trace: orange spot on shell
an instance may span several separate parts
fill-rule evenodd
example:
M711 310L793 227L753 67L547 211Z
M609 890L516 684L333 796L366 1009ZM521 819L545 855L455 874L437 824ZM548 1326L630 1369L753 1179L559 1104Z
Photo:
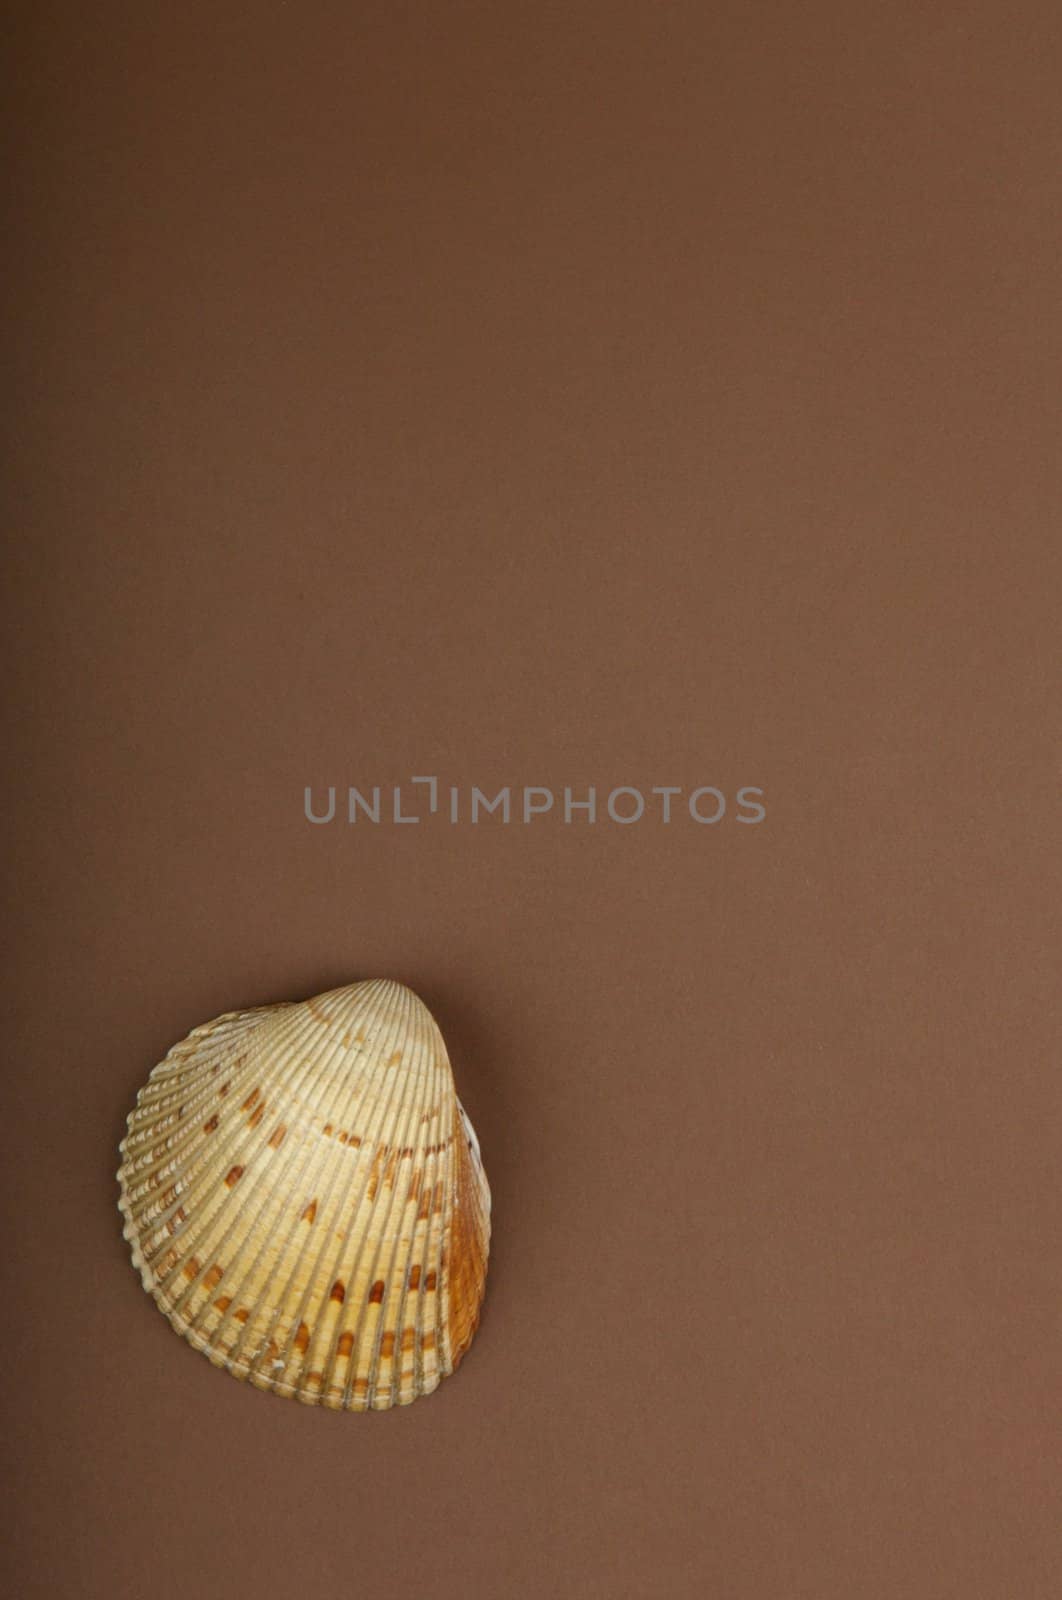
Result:
M306 1206L301 1216L301 1220L311 1224L314 1222L317 1212L317 1199L315 1198Z
M283 1141L286 1135L287 1130L285 1125L281 1124L275 1130L268 1141L271 1148L277 1149Z
M244 1167L240 1165L235 1165L228 1172L224 1180L226 1185L231 1188L237 1183L244 1173Z
M385 1286L383 1280L377 1280L372 1285L369 1296L369 1304L378 1304L382 1302L384 1294Z
M354 1334L350 1331L346 1331L341 1336L338 1343L337 1354L338 1358L348 1358L352 1352L354 1340Z
M382 1335L380 1346L380 1357L385 1360L390 1359L393 1355L395 1343L395 1334L389 1330Z
M373 1159L367 1191L367 1197L370 1201L375 1199L378 1189L382 1164L387 1151L387 1146L379 1145Z
M295 1350L301 1354L305 1352L308 1347L310 1336L310 1331L307 1325L304 1321L300 1321L294 1343Z
M217 1129L219 1122L219 1118L217 1114L213 1114L203 1126L204 1134L209 1134Z
M183 1269L184 1275L190 1279L194 1279L198 1274L200 1270L200 1264L197 1258L193 1256L185 1264Z
M345 1286L341 1280L336 1280L332 1287L330 1294L329 1300L341 1304L345 1301Z
M223 1314L228 1311L231 1304L231 1297L227 1296L220 1296L214 1303L216 1309Z
M223 1269L220 1264L216 1263L210 1267L203 1280L203 1287L209 1290L215 1288L220 1281L223 1275Z

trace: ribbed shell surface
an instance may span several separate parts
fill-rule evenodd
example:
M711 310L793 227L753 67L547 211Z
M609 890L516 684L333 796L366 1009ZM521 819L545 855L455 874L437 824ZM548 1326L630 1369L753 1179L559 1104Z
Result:
M154 1069L129 1117L118 1176L124 1231L145 1287L178 1332L220 1367L267 1390L338 1409L384 1409L431 1392L458 1364L474 1336L484 1290L490 1227L490 1195L474 1132L457 1098L445 1044L431 1014L410 990L395 982L372 979L302 1002L228 1014L194 1030Z

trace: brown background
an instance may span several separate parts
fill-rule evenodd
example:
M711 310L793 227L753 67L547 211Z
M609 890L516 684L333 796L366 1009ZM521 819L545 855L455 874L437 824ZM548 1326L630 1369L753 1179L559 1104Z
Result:
M247 1597L335 1593L762 1600L1037 1600L1062 1593L1058 767L1061 48L1055 5L506 4L19 7L12 212L19 267L13 306L10 807L12 926L5 1013L7 1592L20 1597ZM130 1270L116 1210L116 1146L136 1088L172 1041L213 1014L380 973L411 982L439 1015L494 1184L496 1234L484 1324L466 1366L430 1400L384 1416L337 1416L278 1401L226 1379L175 1339ZM302 818L303 785L388 783L426 772L466 785L762 784L770 809L764 826L311 828Z

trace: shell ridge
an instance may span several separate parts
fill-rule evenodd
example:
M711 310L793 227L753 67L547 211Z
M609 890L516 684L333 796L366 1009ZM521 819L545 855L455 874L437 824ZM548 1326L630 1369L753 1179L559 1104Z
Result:
M427 1372L424 1349L424 1315L427 1304L427 1285L430 1273L432 1213L430 1198L433 1194L439 1157L438 1153L424 1154L420 1168L420 1183L415 1199L418 1208L412 1219L410 1253L418 1258L419 1270L417 1287L411 1290L408 1283L409 1273L404 1274L404 1293L407 1298L412 1295L412 1324L418 1336L414 1346L414 1380L416 1393L426 1393L436 1386L437 1378ZM432 1039L435 1049L431 1089L428 1098L429 1105L438 1105L452 1084L449 1063L440 1037ZM434 1362L436 1369L439 1359L437 1336L433 1342L435 1350ZM427 1205L427 1216L422 1219L419 1212ZM403 1312L403 1325L411 1319ZM425 1125L430 1128L432 1118Z
M452 1307L454 1285L452 1279L452 1263L443 1243L440 1250L439 1289L438 1293L440 1320L445 1327L447 1348L447 1364L451 1372L461 1357L455 1355L454 1329ZM444 1191L443 1211L440 1221L440 1236L442 1241L450 1239L452 1230L458 1174L456 1159L447 1175ZM451 1120L451 1127L456 1118L456 1114Z
M190 1116L182 1121L180 1133L167 1131L167 1138L172 1139L163 1156L136 1171L138 1182L130 1191L130 1198L140 1209L141 1220L147 1220L154 1197L177 1171L184 1171L180 1191L168 1209L168 1214L160 1215L158 1220L164 1226L180 1208L197 1198L201 1168L209 1163L209 1153L204 1151L189 1165L182 1168L182 1158L196 1147L197 1140L202 1138L203 1116L210 1103L209 1086L193 1108L189 1100ZM233 1074L233 1082L241 1082L241 1068ZM160 1238L155 1241L156 1246L165 1245L165 1240ZM206 1085L213 1086L214 1078L209 1076Z
M213 1259L225 1260L232 1237L240 1231L249 1236L255 1232L270 1208L275 1188L274 1183L263 1184L260 1200L249 1220L238 1205L229 1209L230 1196L224 1187L218 1190L205 1215L198 1216L191 1241L193 1248L204 1248L209 1243ZM266 1230L263 1244L251 1261L245 1263L243 1277L227 1286L226 1294L231 1306L246 1297L245 1291L254 1274L262 1254L271 1245L272 1237ZM297 1054L303 1019L297 1006L281 1039L281 1060L288 1061ZM256 1144L255 1130L245 1124L229 1154L245 1157L249 1148ZM208 1150L203 1156L197 1194L213 1174L217 1182L217 1160ZM197 1330L200 1321L214 1303L208 1297L202 1303L192 1319L185 1319L185 1331ZM238 1358L248 1333L246 1323L234 1346L226 1350L227 1364ZM308 1056L293 1083L297 1086L313 1073L312 1061ZM248 1065L248 1076L263 1077L257 1055ZM227 1310L214 1333L220 1339L221 1328L227 1319ZM182 1316L186 1295L182 1295L176 1309ZM220 1231L215 1231L215 1223L220 1223Z
M320 1188L319 1207L327 1228L315 1252L299 1299L294 1310L285 1346L285 1363L290 1364L294 1342L307 1314L312 1296L324 1278L323 1269L329 1248L329 1232L335 1233L332 1214L334 1195L342 1201L341 1187L347 1158L342 1145L337 1145L330 1157L328 1183ZM317 1359L320 1347L322 1323L320 1315L307 1330L307 1343L295 1381L295 1395L307 1403L321 1403L324 1397L327 1361ZM375 1080L371 1064L380 1045L381 1029L377 1028L366 1046L367 1063L360 1094L342 1114L343 1121L352 1120L352 1113L370 1104ZM352 1167L347 1167L347 1184L352 1191L368 1158L373 1114L370 1110L368 1121L363 1124ZM342 1234L340 1244L328 1269L327 1283L334 1285L340 1281ZM305 1377L306 1370L321 1373L320 1389L310 1388ZM340 1313L335 1319L338 1328L343 1319ZM340 1116L338 1104L333 1109L335 1116ZM375 998L375 986L369 998ZM294 1272L288 1284L294 1283Z
M139 1131L139 1123L148 1124L148 1114L156 1118L169 1109L169 1104L187 1098L187 1084L208 1075L204 1069L234 1053L240 1041L256 1032L269 1014L292 1009L286 1002L278 1006L265 1006L244 1012L228 1013L198 1029L174 1046L152 1071L127 1119L127 1138L132 1130ZM194 1049L189 1043L196 1040Z
M168 1206L162 1205L155 1211L155 1206L165 1195L164 1185L179 1169L180 1154L187 1148L189 1140L181 1139L180 1150L175 1150L172 1143L173 1135L169 1124L162 1126L145 1122L136 1142L148 1148L148 1155L132 1152L129 1131L122 1143L123 1162L118 1175L122 1191L119 1203L128 1228L145 1230L139 1240L143 1266L154 1276L154 1265L166 1244L165 1235L173 1218L188 1201L192 1180L181 1182L180 1191ZM160 1155L153 1155L161 1139L167 1144ZM169 1187L177 1188L176 1182Z
M299 1213L295 1211L282 1245L277 1249L273 1265L255 1294L260 1301L271 1290L277 1274L287 1270L283 1293L278 1296L278 1310L270 1320L267 1333L272 1338L284 1299L298 1274L299 1258L296 1252L288 1263L287 1249L301 1224ZM349 1080L340 1077L332 1086L331 1093L326 1100L326 1079L318 1061L315 1074L320 1080L318 1096L310 1108L318 1115L333 1120L338 1114L338 1109L350 1092ZM241 1291L253 1283L260 1261L277 1239L268 1230L264 1230L263 1241L240 1282ZM314 1152L313 1129L305 1144L296 1182L304 1181L313 1162ZM254 1221L248 1231L253 1232L267 1214L276 1197L275 1186L271 1185L264 1194ZM241 1362L251 1323L248 1318L230 1351L233 1362ZM325 1066L331 1065L343 1047L342 1036L336 1036L324 1061ZM326 1203L335 1182L337 1166L332 1151L331 1174L326 1195L322 1194L319 1203ZM367 994L364 998L364 1010L369 1008L370 998ZM294 1318L293 1339L299 1322ZM312 1077L315 1069L308 1067L308 1071ZM308 1281L312 1286L312 1273Z
M208 1242L218 1245L227 1245L230 1229L224 1229L220 1238L215 1239L211 1232L214 1219L223 1217L229 1197L223 1190L214 1197L213 1203L207 1202L205 1213L198 1208L216 1165L216 1157L210 1144L206 1142L190 1169L190 1175L173 1202L172 1213L184 1207L195 1214L195 1226L186 1231L188 1245L201 1248ZM245 1087L248 1079L259 1074L259 1065L252 1038L247 1045L247 1058L233 1082L233 1088L238 1083ZM245 1125L228 1155L242 1157L253 1142L254 1130ZM194 1278L172 1302L175 1311L183 1316L184 1304L197 1285ZM177 1258L168 1280L188 1258L188 1252L177 1247ZM229 1095L227 1106L240 1107L242 1088ZM164 1238L155 1240L150 1260L155 1260L166 1243ZM290 1027L281 1039L285 1048L291 1044L287 1035L297 1029L297 1019L292 1018ZM169 1177L175 1166L173 1154L168 1154L163 1164ZM230 1110L226 1120L240 1113ZM193 1133L201 1124L197 1121Z
M448 1371L448 1353L445 1324L442 1312L442 1286L443 1214L435 1208L435 1195L438 1184L443 1180L441 1176L444 1152L436 1150L425 1164L424 1175L425 1204L427 1211L424 1239L425 1269L420 1287L421 1299L420 1312L429 1311L432 1319L432 1331L435 1337L436 1379Z
M298 1185L313 1159L312 1126L307 1120L303 1139L297 1141L286 1158L282 1158L272 1173L271 1181L262 1184L261 1199L249 1222L243 1219L246 1235L253 1235L261 1226L263 1234L262 1245L245 1267L242 1278L234 1285L230 1301L253 1298L246 1293L254 1278L263 1255L277 1243L275 1234L263 1226L271 1209L276 1207L278 1192L285 1179ZM312 1056L306 1055L302 1069L292 1083L291 1098L297 1100L304 1084L312 1079L315 1071ZM215 1253L219 1257L226 1253L229 1241L241 1222L241 1211L236 1207L231 1222L217 1242ZM239 1362L250 1330L248 1321L228 1351L228 1362ZM301 1016L295 1019L290 1055L294 1054L305 1018ZM322 1109L323 1089L316 1102L307 1098L306 1108L310 1117ZM340 1079L333 1087L333 1103L338 1101L344 1091L345 1084ZM273 1273L270 1273L257 1292L259 1299L271 1286ZM288 1238L277 1247L276 1268L283 1260ZM222 1193L217 1203L216 1214L222 1214L228 1198ZM292 1167L297 1164L299 1143L303 1146L301 1169L293 1174ZM341 1044L334 1042L327 1061L331 1061L338 1052ZM222 1315L217 1331L218 1335L231 1309L231 1304ZM289 1230L289 1237L298 1227L297 1215ZM200 1308L200 1316L209 1309L209 1301ZM284 1201L281 1193L280 1209Z
M426 1293L424 1286L427 1274L423 1270L419 1273L416 1289L410 1290L411 1267L408 1263L403 1273L396 1320L403 1330L409 1325L414 1334L411 1382L408 1394L403 1390L400 1370L397 1399L400 1404L410 1401L421 1393L428 1392L429 1377L425 1360L423 1316ZM453 1093L452 1071L442 1036L435 1027L432 1039L433 1055L431 1088L428 1097L429 1104L439 1104L448 1088ZM426 1229L418 1247L418 1217L414 1211L410 1229L410 1255L425 1254ZM407 1190L407 1206L411 1203L409 1197L412 1186L412 1171ZM438 1354L434 1353L432 1377L437 1370ZM407 1311L412 1294L412 1310ZM433 1343L433 1353L437 1344L437 1338ZM438 1382L436 1377L431 1388Z
M322 1269L330 1243L326 1233L314 1255L301 1296L291 1319L292 1323L286 1347L290 1361L290 1348L303 1321L312 1295L322 1278ZM356 1152L353 1168L348 1170L348 1183L351 1190L364 1168L366 1187L371 1169L367 1167L376 1137L375 1129L386 1106L380 1105L371 1116ZM345 1157L341 1153L344 1148L340 1145L333 1151L328 1182L321 1190L320 1207L325 1219L331 1219L332 1200L342 1181ZM317 1326L309 1330L309 1339L299 1376L300 1381L306 1369L318 1370L315 1360L319 1347ZM391 1035L383 1033L383 1027L393 1022L393 1015L389 1013L387 1019L368 1042L367 1053L371 1058L382 1052L383 1044ZM322 1393L309 1389L301 1380L296 1386L296 1394L310 1403L320 1403L324 1389L324 1365L322 1361ZM356 1104L358 1108L370 1100L375 1078L369 1066ZM339 1279L342 1241L327 1280L332 1285ZM352 1206L351 1218L357 1215L358 1206ZM343 1117L349 1118L349 1110ZM293 1274L287 1287L293 1282Z
M413 1179L418 1153L422 1153L419 1130L427 1115L423 1111L412 1121L419 1108L413 1105L399 1146L414 1145L414 1155L404 1190L398 1232L393 1243L388 1280L393 1286L388 1302L389 1320L393 1320L395 1333L404 1332L407 1325L406 1307L409 1302L410 1262L402 1270L400 1281L396 1285L394 1277L398 1243L401 1236L402 1213L415 1203L419 1206L420 1194L426 1192L426 1159L420 1166L420 1183L417 1192L413 1194ZM449 1086L449 1068L441 1038L432 1020L420 1037L421 1052L427 1057L429 1076L420 1106L438 1104ZM414 1292L412 1326L414 1330L413 1369L413 1392L407 1396L403 1395L401 1367L398 1372L396 1384L393 1370L391 1392L399 1404L421 1392L423 1362L419 1339L422 1286L426 1274L421 1271L419 1287ZM423 1239L420 1235L418 1211L414 1211L410 1222L408 1252L410 1257L423 1253Z
M127 1166L131 1156L135 1164L137 1176L141 1181L137 1188L143 1190L143 1179L148 1175L169 1165L193 1143L201 1120L199 1112L209 1103L214 1074L204 1069L213 1063L212 1057L206 1063L193 1058L185 1062L185 1070L192 1081L201 1077L203 1081L202 1091L197 1095L198 1104L196 1112L185 1119L187 1126L180 1141L168 1147L164 1155L153 1161L140 1165L130 1148L133 1120L143 1111L142 1129L144 1137L138 1142L157 1143L159 1121L161 1114L157 1105L147 1106L145 1102L146 1092L151 1087L152 1079L148 1081L128 1119L127 1133L120 1146ZM238 1039L244 1039L244 1031L235 1037L229 1039L227 1049L218 1053L224 1059L235 1053L234 1047ZM285 1006L281 1008L268 1007L259 1009L265 1012L289 1008ZM174 1097L179 1103L182 1097L179 1089L174 1092ZM186 1089L183 1097L191 1106L191 1098ZM149 1110L155 1121L149 1122L146 1117ZM253 1035L256 1030L252 1028L245 1031ZM258 1013L247 1013L247 1017L254 1017ZM139 1126L135 1131L138 1137L141 1131ZM168 1056L160 1065L164 1067Z
M429 1176L432 1196L424 1229L424 1267L419 1288L418 1324L421 1328L421 1349L422 1383L434 1389L449 1372L449 1359L441 1289L443 1273L443 1256L444 1238L442 1213L436 1211L434 1203L435 1186L440 1181L441 1153L435 1157ZM446 1078L452 1087L453 1077L448 1052L444 1052ZM425 1336L430 1333L432 1340L430 1364L424 1347ZM448 1162L450 1152L445 1155Z
M365 1187L349 1215L342 1248L345 1253L350 1247L353 1231L366 1197L371 1205L347 1271L348 1281L359 1296L353 1326L348 1328L352 1338L348 1370L344 1381L342 1403L346 1406L356 1405L360 1398L356 1392L359 1379L366 1383L365 1410L371 1405L374 1376L372 1354L367 1359L363 1345L364 1329L368 1314L369 1296L365 1291L366 1281L375 1282L375 1253L378 1248L380 1194L385 1186L382 1172L377 1173L378 1184L375 1196L368 1195L373 1170L379 1159L376 1149L393 1146L397 1118L408 1093L415 1100L417 1089L416 1075L408 1070L403 1073L391 1072L376 1134L373 1140L374 1152ZM401 996L401 1007L396 1006L395 1026L388 1043L392 1052L406 1030L412 1013L411 1001L407 993ZM362 1266L367 1244L374 1239L374 1265L365 1273ZM334 1351L331 1358L334 1371Z
M366 1395L367 1406L374 1406L378 1395L383 1337L389 1331L395 1336L402 1332L398 1321L394 1269L401 1232L401 1223L411 1179L406 1184L398 1214L398 1223L384 1272L381 1256L394 1215L399 1191L399 1182L393 1181L389 1188L385 1182L377 1196L373 1214L380 1212L383 1190L388 1189L388 1203L374 1230L376 1241L373 1263L369 1275L374 1282L380 1277L385 1285L384 1296L366 1363L368 1384ZM393 1160L398 1160L397 1152L406 1147L412 1120L423 1101L422 1065L429 1061L427 1046L431 1041L424 1028L417 1030L411 1045L412 1058L407 1066L406 1083L410 1090L408 1107L404 1091L401 1104L396 1110L389 1137ZM397 1179L399 1169L397 1165L393 1176ZM394 1387L392 1358L392 1392Z

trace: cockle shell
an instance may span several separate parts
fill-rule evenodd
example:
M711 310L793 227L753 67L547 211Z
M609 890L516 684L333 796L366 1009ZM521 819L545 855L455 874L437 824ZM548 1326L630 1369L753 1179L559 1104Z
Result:
M490 1194L474 1132L457 1098L444 1040L430 1012L409 989L394 981L372 980L337 989L307 1001L226 1014L196 1029L155 1067L128 1119L119 1178L124 1229L144 1286L177 1331L219 1367L275 1393L338 1409L385 1409L429 1393L456 1368L474 1336L484 1289L490 1229Z

